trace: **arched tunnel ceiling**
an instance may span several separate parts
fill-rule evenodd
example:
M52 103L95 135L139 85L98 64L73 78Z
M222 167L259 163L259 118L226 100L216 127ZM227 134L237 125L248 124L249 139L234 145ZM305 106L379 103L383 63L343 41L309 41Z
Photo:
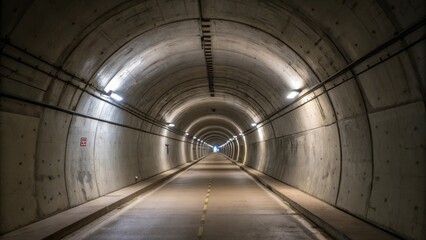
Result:
M222 116L238 124L241 131L249 128L251 123L261 120L281 107L288 101L285 97L291 90L309 88L320 81L307 63L280 38L265 31L266 27L255 27L260 23L242 19L235 19L231 16L216 16L214 12L208 18L210 22L209 34L211 38L214 74L214 97L210 97L203 46L201 20L199 13L197 18L187 16L177 20L172 18L156 23L150 28L134 27L134 22L141 21L137 18L123 27L128 28L123 36L134 36L129 40L121 40L116 28L123 26L112 23L121 21L121 14L113 16L101 25L103 34L114 39L116 49L97 67L91 79L92 83L102 89L114 91L124 97L126 103L162 121L176 123L179 129L184 129L199 118L214 114L211 109L217 109ZM197 1L191 4L198 5ZM110 33L115 35L110 37Z
M207 80L205 62L200 35L200 22L196 20L182 21L163 25L141 34L122 46L109 57L99 69L94 80L96 85L103 87L106 91L112 90L125 97L127 103L150 115L167 122L179 122L178 126L183 127L195 119L195 112L199 113L200 102L208 102L212 106L208 109L226 109L228 103L215 108L215 105L228 102L239 109L232 110L227 116L232 118L236 122L245 123L244 128L254 121L259 121L285 103L285 94L294 89L301 89L318 82L308 66L289 48L281 42L267 34L247 25L229 21L219 20L211 20L212 45L215 86L215 97L211 98L206 85ZM244 121L234 116L233 111L248 115ZM186 114L192 118L184 121L175 118ZM202 116L208 112L196 116Z
M314 1L206 1L186 0L162 2L158 1L108 1L84 3L62 3L60 8L51 15L37 18L41 8L47 4L42 0L29 5L22 19L15 19L17 25L32 25L31 32L14 31L10 38L19 46L23 35L52 39L55 29L68 28L60 36L56 36L57 42L42 41L38 39L32 50L47 60L62 65L68 71L78 73L79 77L89 80L91 85L102 91L112 90L125 98L123 102L160 121L176 123L176 128L184 130L203 117L217 115L229 120L242 131L250 129L250 123L261 121L290 102L285 96L292 90L305 90L314 86L346 65L348 61L369 50L368 46L361 46L356 51L346 50L349 55L343 56L335 42L326 34L323 25L328 25L330 20L324 17L325 7ZM214 96L210 96L209 85L203 39L204 35L211 36ZM382 24L381 34L373 37L369 34L363 36L363 43L370 43L374 46L382 42L390 36L392 26ZM360 32L368 31L361 21L349 23ZM324 23L319 23L314 20L318 11L322 13L321 17ZM342 6L340 14L355 14ZM34 25L28 22L35 18L44 20ZM203 22L209 22L207 32L203 32ZM345 36L358 40L360 36ZM47 57L44 49L51 49ZM78 19L73 13L79 12ZM213 124L204 120L203 124Z

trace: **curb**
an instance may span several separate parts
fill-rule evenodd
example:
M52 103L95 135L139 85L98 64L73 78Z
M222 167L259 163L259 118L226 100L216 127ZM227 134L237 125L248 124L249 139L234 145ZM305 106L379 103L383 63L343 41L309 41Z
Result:
M202 157L189 163L182 164L182 165L158 174L139 182L126 187L124 187L108 194L104 195L75 207L66 210L62 212L10 232L0 236L0 240L13 239L60 239L74 232L119 207L135 198L141 194L153 189L180 173L185 171L206 157ZM89 204L103 197L114 194L125 189L133 187L137 184L142 184L144 183L149 183L145 186L141 186L141 188L100 208L77 220L71 221L68 223L62 223L66 226L51 230L47 229L45 233L39 233L37 237L33 235L38 231L42 231L39 226L48 225L54 217L61 214L72 214L71 211L77 209L78 207L83 208L87 207L90 211L90 207L84 205ZM152 180L157 177L159 180ZM167 174L168 171L172 171L171 173ZM166 176L161 177L162 174Z

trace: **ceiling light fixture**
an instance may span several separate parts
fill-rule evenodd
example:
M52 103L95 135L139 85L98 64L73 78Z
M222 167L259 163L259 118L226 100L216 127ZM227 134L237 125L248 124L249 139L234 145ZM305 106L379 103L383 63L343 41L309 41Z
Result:
M286 98L288 99L292 99L299 95L300 91L292 90L294 91L292 91L288 94Z
M123 99L123 97L122 97L117 94L113 92L110 92L110 97L116 101L122 101Z
M176 125L172 123L168 123L169 128L170 127L174 127Z
M251 123L252 128L253 127L256 127L257 125L257 123Z

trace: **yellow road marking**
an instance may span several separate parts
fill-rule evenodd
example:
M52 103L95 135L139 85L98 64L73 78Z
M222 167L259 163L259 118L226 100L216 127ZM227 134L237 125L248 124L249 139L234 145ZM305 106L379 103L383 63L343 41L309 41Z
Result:
M204 229L204 225L206 218L206 214L208 206L209 196L210 198L211 185L212 185L210 181L207 191L207 193L205 199L205 203L203 209L203 213L201 217L201 221L200 225L198 229L198 235L197 233L198 239L201 239L203 234Z
M197 236L200 237L203 235L203 226L200 226L198 230L198 232Z

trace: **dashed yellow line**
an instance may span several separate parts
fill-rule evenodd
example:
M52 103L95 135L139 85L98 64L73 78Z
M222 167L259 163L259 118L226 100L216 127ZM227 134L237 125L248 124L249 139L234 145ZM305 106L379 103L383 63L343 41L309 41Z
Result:
M203 235L204 229L204 224L206 220L206 214L207 212L209 199L211 190L212 184L210 181L208 187L207 192L204 203L203 212L201 218L200 226L199 226L197 235L198 239L201 239Z
M201 226L198 228L198 232L197 236L200 238L201 238L203 234L204 228L205 227Z

